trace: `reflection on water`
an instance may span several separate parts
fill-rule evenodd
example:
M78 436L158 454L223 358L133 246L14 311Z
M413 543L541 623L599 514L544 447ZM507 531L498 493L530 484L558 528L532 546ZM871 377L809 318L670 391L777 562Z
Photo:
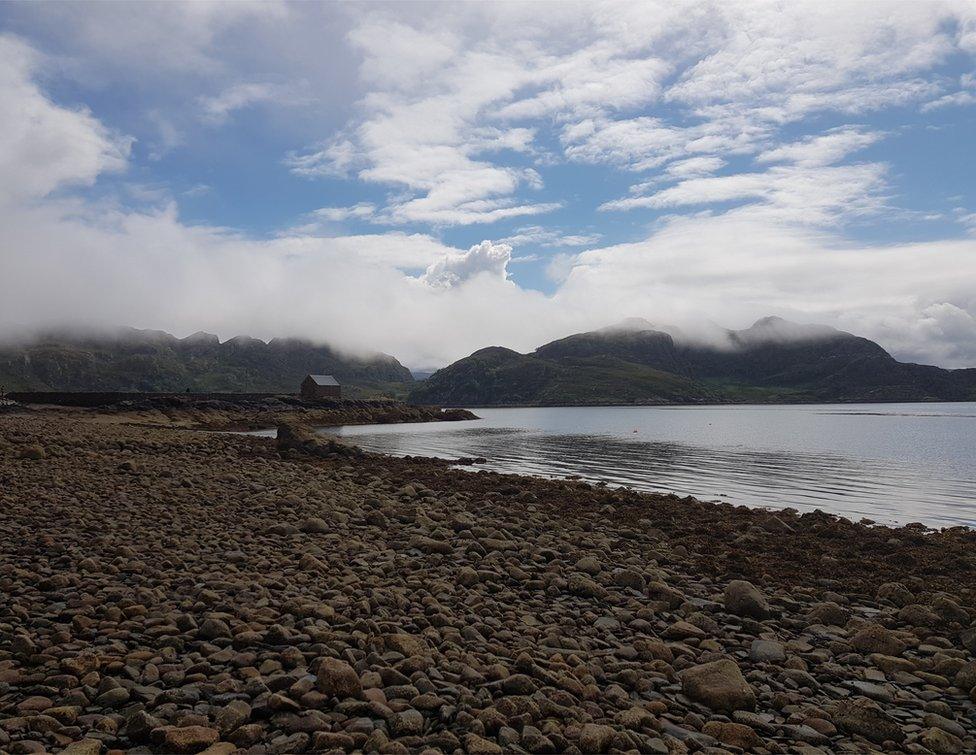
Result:
M631 407L474 410L482 419L469 422L323 428L323 432L338 433L369 450L398 455L422 455L446 458L486 457L482 468L555 477L577 475L588 480L757 506L828 510L855 519L866 517L882 522L921 521L934 526L976 525L976 404L719 407Z

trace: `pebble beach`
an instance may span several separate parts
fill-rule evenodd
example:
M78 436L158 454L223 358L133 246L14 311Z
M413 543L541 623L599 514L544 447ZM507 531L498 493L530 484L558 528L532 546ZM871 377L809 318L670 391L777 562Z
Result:
M38 411L0 414L0 750L12 753L248 753L360 752L401 753L793 753L872 752L952 753L976 751L976 533L965 528L883 527L818 512L770 511L559 481L459 469L443 460L374 456L285 425L276 439L107 420L97 412Z

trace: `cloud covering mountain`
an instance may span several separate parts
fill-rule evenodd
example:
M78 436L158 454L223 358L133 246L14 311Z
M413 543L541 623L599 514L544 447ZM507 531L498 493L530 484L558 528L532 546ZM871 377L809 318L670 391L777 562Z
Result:
M0 13L0 327L6 332L65 324L118 325L263 336L288 334L392 352L409 365L439 365L494 342L524 350L554 337L634 315L696 329L713 319L739 327L773 311L798 321L823 322L875 339L899 358L952 366L976 366L976 157L973 150L976 5L967 3L670 3L522 4L7 4Z

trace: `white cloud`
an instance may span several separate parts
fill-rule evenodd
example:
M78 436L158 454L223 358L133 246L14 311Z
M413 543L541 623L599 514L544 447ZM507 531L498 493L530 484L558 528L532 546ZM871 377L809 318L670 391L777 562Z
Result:
M362 220L371 218L376 213L376 207L372 203L362 202L351 206L341 207L326 207L316 210L312 213L315 217L332 222L337 222L352 219L358 219Z
M74 110L55 106L31 81L42 62L41 56L26 44L12 36L0 35L0 100L5 104L0 110L0 173L4 177L0 187L0 200L12 198L42 197L63 186L92 184L102 172L125 170L132 140L113 133L84 109Z
M956 365L976 364L971 321L976 312L972 239L865 246L837 235L842 222L886 210L889 168L885 164L841 162L877 135L861 127L827 131L810 114L854 113L933 100L945 91L931 72L957 50L974 50L968 6L953 3L885 4L624 3L604 5L462 5L442 14L418 14L415 6L348 6L345 25L325 25L320 5L273 6L257 25L238 4L150 6L145 15L96 6L48 6L67 50L57 63L79 79L97 69L96 85L126 80L151 89L178 76L167 92L193 112L180 121L178 108L161 108L174 146L181 142L205 95L223 91L211 105L217 118L265 98L266 90L232 88L242 82L308 80L315 94L349 78L357 106L299 143L315 144L286 158L288 167L300 177L342 176L391 188L386 203L323 207L307 225L266 241L181 221L175 207L142 213L53 192L91 183L108 171L125 169L130 143L85 110L59 106L38 87L38 54L8 36L0 43L0 167L6 180L0 210L0 247L9 251L0 278L0 324L128 324L174 330L309 336L345 346L382 348L413 364L439 364L494 342L526 350L554 337L635 315L682 324L712 319L737 327L770 313L831 324L878 339L901 356ZM542 215L560 206L563 186L546 183L546 167L563 160L642 173L639 193L604 207L688 210L661 223L642 242L595 248L597 234L533 225L462 252L420 232L324 237L322 223L356 219L382 224L457 225ZM546 273L559 285L552 297L519 288L506 274L515 243L589 250L552 256ZM334 79L334 45L318 38L349 26L360 68ZM739 205L724 212L700 210L722 202ZM764 169L738 167L756 155Z
M593 319L605 323L637 314L657 322L673 323L694 330L707 320L740 328L765 315L778 314L797 321L824 323L875 339L902 358L957 367L976 365L976 352L971 335L959 337L968 319L976 315L976 266L971 264L976 248L972 240L869 246L854 245L835 235L752 214L731 214L709 217L676 218L643 241L587 251L577 256L570 274L554 298L562 308L585 307ZM931 318L946 322L951 317L954 326L924 327Z
M955 106L964 107L970 105L976 104L976 74L970 73L962 75L959 80L960 89L958 91L948 94L926 103L922 107L922 111L925 112L945 107Z
M448 254L428 267L422 279L426 283L431 286L445 288L454 288L476 276L483 275L507 281L507 265L511 259L512 247L507 244L486 240L473 246L466 252Z
M756 157L758 162L787 162L806 167L816 167L830 165L838 162L851 153L865 148L879 141L885 135L876 131L865 131L855 126L847 126L830 130L822 135L806 138L800 141L782 145L763 152Z
M215 96L203 97L199 101L202 119L212 125L220 125L226 122L233 112L262 103L272 103L276 106L294 106L308 103L308 94L301 91L304 87L263 82L237 83Z
M600 209L614 211L630 210L643 207L656 209L731 202L747 202L743 211L781 220L814 225L827 225L842 219L876 213L885 206L883 193L887 185L885 166L876 162L844 166L829 166L810 168L795 166L773 167L762 173L739 173L726 176L690 178L648 196L633 196L605 203Z
M711 174L725 166L727 161L715 156L703 156L677 161L668 165L665 172L671 177L679 179L698 177Z

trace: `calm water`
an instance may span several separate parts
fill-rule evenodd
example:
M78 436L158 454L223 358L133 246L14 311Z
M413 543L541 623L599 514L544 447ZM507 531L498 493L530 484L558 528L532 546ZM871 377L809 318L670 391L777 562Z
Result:
M557 477L577 474L588 480L757 506L810 510L818 508L856 519L867 517L883 523L920 521L933 526L976 525L976 403L862 405L475 409L481 420L465 422L325 428L323 432L336 433L369 450L398 455L422 455L448 458L484 456L489 461L480 468Z

